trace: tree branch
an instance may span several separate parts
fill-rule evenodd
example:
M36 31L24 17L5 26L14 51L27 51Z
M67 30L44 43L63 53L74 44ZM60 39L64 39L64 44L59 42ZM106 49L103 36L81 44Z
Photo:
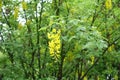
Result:
M111 45L112 45L117 41L120 39L120 36L114 40L110 45L107 45L109 46L105 49L104 50L100 58L99 56L94 63L85 73L81 78L80 80L84 80L83 79L88 73L97 63L103 56Z

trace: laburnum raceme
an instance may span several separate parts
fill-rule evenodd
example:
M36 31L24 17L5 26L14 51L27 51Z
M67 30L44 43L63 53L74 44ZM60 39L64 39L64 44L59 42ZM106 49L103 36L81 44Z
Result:
M100 80L100 78L101 77L97 76L97 80Z
M18 24L18 29L21 30L22 28L23 27L21 23Z
M0 0L0 12L2 8L2 0Z
M94 61L95 57L93 55L91 58L91 64L94 64Z
M118 75L115 75L114 78L116 80L118 80Z
M27 20L26 23L26 25L30 25L31 21L32 20Z
M108 51L111 52L113 51L115 46L114 45L113 43L110 47L109 45Z
M106 0L105 5L106 9L110 10L112 7L112 1L110 0Z
M17 19L19 11L19 8L17 7L15 7L14 12L14 18Z
M27 3L24 1L22 1L22 6L23 10L26 10L27 8Z
M84 80L88 80L86 75L83 79ZM84 72L82 72L82 77L84 74Z
M60 30L52 29L52 31L47 34L49 40L48 45L49 43L49 47L50 57L51 55L54 59L58 59L60 56L61 40L60 42L61 31Z

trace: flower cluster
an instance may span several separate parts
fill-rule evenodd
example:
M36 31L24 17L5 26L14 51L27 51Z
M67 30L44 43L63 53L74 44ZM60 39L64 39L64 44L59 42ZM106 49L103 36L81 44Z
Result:
M18 29L21 30L22 28L23 27L21 23L18 24Z
M22 3L22 7L24 11L25 10L27 9L27 4L24 0Z
M91 64L94 64L95 57L93 56L91 56Z
M88 80L86 75L83 79L84 80ZM84 74L86 73L82 72L82 76L84 76Z
M113 51L115 46L114 45L113 43L110 47L109 45L108 51L111 52Z
M112 1L110 0L106 0L105 5L106 9L108 9L108 10L112 8Z
M60 37L61 31L59 29L58 31L55 29L53 29L52 32L51 32L47 34L49 41L48 45L49 43L49 49L51 57L52 55L55 59L59 58L60 54L59 56L60 52L61 44Z
M14 17L16 20L18 16L19 8L18 7L15 7L14 12Z
M0 12L2 8L2 0L0 0Z

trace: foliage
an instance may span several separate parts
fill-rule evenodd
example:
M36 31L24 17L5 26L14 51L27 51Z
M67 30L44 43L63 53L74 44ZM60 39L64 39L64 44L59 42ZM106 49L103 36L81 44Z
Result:
M120 54L120 24L119 26L120 20L120 1L118 0L73 0L28 0L30 1L22 0L0 0L0 78L4 80L57 80L98 80L104 80L111 75L115 80L119 80L120 78L118 75L120 75L120 58L119 60Z

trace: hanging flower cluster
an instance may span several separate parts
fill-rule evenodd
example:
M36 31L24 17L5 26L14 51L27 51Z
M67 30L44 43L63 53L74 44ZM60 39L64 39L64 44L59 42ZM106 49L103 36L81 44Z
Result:
M58 59L60 55L60 51L61 45L60 37L61 31L59 29L58 31L55 29L53 29L52 32L48 33L47 35L49 40L50 40L48 44L49 44L49 47L50 55L56 59Z
M22 28L23 27L21 23L18 24L18 29L21 30Z
M118 80L118 75L115 75L114 78L116 80Z
M97 76L97 80L100 80L100 78L101 77Z
M94 62L95 57L93 55L91 58L91 63L93 66Z
M115 46L114 45L113 43L108 49L109 52L112 52L113 51Z
M24 11L25 10L27 9L27 4L24 0L22 3L22 7Z
M0 12L2 8L2 0L0 0Z
M84 80L88 80L86 75L83 79ZM82 72L82 77L84 74L84 72Z
M108 9L108 10L112 8L112 1L110 0L106 0L105 5L106 9Z
M17 19L19 11L19 8L17 7L15 7L14 12L14 18Z

